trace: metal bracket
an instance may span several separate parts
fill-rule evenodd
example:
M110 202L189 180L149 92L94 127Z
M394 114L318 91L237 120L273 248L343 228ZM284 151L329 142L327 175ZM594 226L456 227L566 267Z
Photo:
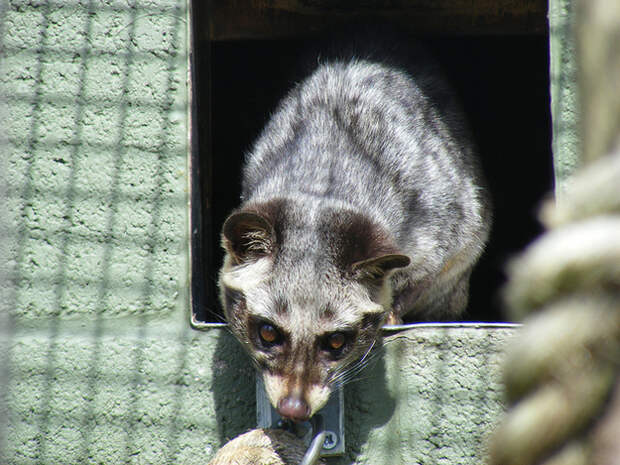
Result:
M321 457L336 456L344 454L345 448L344 423L344 397L342 388L333 392L328 402L317 414L322 416L323 424L326 435L320 455ZM261 377L257 375L256 388L257 414L257 424L259 428L277 428L281 427L285 421L272 406L265 392L264 385ZM295 433L304 440L305 444L309 447L313 437L313 428L310 420L296 425L295 426Z

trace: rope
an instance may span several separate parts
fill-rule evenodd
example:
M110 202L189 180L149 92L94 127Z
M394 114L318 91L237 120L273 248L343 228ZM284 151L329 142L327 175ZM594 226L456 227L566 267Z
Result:
M530 315L519 335L508 349L504 377L509 410L493 436L490 449L490 464L495 465L608 465L620 463L620 277L620 150L590 165L574 179L563 201L555 207L550 201L542 208L542 220L549 230L509 266L509 283L505 291L505 300L516 318Z

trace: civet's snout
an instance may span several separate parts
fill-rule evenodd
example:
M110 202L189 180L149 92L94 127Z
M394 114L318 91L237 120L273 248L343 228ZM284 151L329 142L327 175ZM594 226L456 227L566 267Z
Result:
M293 395L290 395L279 400L277 406L278 413L283 417L299 422L309 420L311 413L311 411L309 406L304 399Z

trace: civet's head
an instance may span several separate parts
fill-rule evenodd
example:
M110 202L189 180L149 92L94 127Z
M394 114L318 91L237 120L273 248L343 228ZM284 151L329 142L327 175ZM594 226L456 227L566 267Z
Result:
M268 202L246 206L230 215L223 226L222 241L227 254L220 275L220 297L231 329L252 357L261 372L270 401L282 416L298 421L307 420L326 403L333 387L344 380L349 372L371 350L389 308L391 298L387 278L392 270L409 265L409 258L399 253L387 234L367 218L349 210L328 208L312 211L283 200L273 200Z

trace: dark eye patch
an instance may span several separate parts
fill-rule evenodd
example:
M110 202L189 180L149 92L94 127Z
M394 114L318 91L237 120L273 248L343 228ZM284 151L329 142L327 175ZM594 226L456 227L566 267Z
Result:
M248 324L248 333L251 340L258 349L268 352L277 347L284 345L287 339L287 334L272 322L265 319L250 317Z

